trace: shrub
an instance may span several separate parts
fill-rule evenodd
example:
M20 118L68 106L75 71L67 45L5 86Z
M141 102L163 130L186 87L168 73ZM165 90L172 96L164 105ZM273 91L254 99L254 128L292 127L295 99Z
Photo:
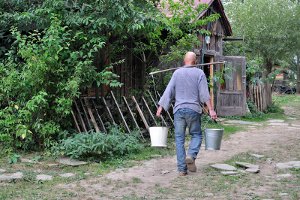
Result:
M115 157L122 156L140 151L143 147L139 140L137 132L133 132L129 134L125 134L120 128L116 127L112 127L108 134L103 133L99 132L86 132L77 134L69 138L62 140L57 146L53 148L54 151L62 155L69 156L72 158L77 158L86 159L91 157L96 158L106 159L110 157Z

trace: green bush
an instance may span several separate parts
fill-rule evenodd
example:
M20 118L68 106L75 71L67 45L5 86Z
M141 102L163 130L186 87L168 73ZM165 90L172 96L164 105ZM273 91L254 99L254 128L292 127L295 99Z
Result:
M97 158L106 159L111 157L115 157L122 156L140 151L143 147L143 144L140 143L138 135L135 131L129 134L124 133L120 128L116 127L112 127L108 134L103 133L99 132L94 132L80 133L73 136L69 138L62 140L57 146L53 147L53 151L61 155L68 156L72 158L82 158L80 159Z

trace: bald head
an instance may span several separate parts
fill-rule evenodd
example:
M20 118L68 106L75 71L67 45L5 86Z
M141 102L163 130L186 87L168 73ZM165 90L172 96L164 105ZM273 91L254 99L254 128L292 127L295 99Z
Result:
M193 52L187 52L185 55L184 60L184 64L187 65L195 65L196 61L196 54Z

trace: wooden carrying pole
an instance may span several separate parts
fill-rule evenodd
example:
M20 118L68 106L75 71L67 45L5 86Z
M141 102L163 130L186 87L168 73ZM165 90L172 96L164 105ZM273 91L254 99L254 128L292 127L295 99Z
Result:
M225 62L213 62L209 63L206 63L194 65L187 66L183 67L171 68L163 70L161 70L149 73L149 75L154 75L160 73L166 72L168 71L172 71L182 68L189 68L201 66L213 65L220 64L225 64Z

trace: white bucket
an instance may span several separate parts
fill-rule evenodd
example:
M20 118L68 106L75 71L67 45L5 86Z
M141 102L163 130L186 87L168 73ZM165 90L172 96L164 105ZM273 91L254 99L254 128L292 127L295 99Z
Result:
M149 130L151 142L151 146L154 147L167 147L167 141L168 131L168 127L150 127Z

